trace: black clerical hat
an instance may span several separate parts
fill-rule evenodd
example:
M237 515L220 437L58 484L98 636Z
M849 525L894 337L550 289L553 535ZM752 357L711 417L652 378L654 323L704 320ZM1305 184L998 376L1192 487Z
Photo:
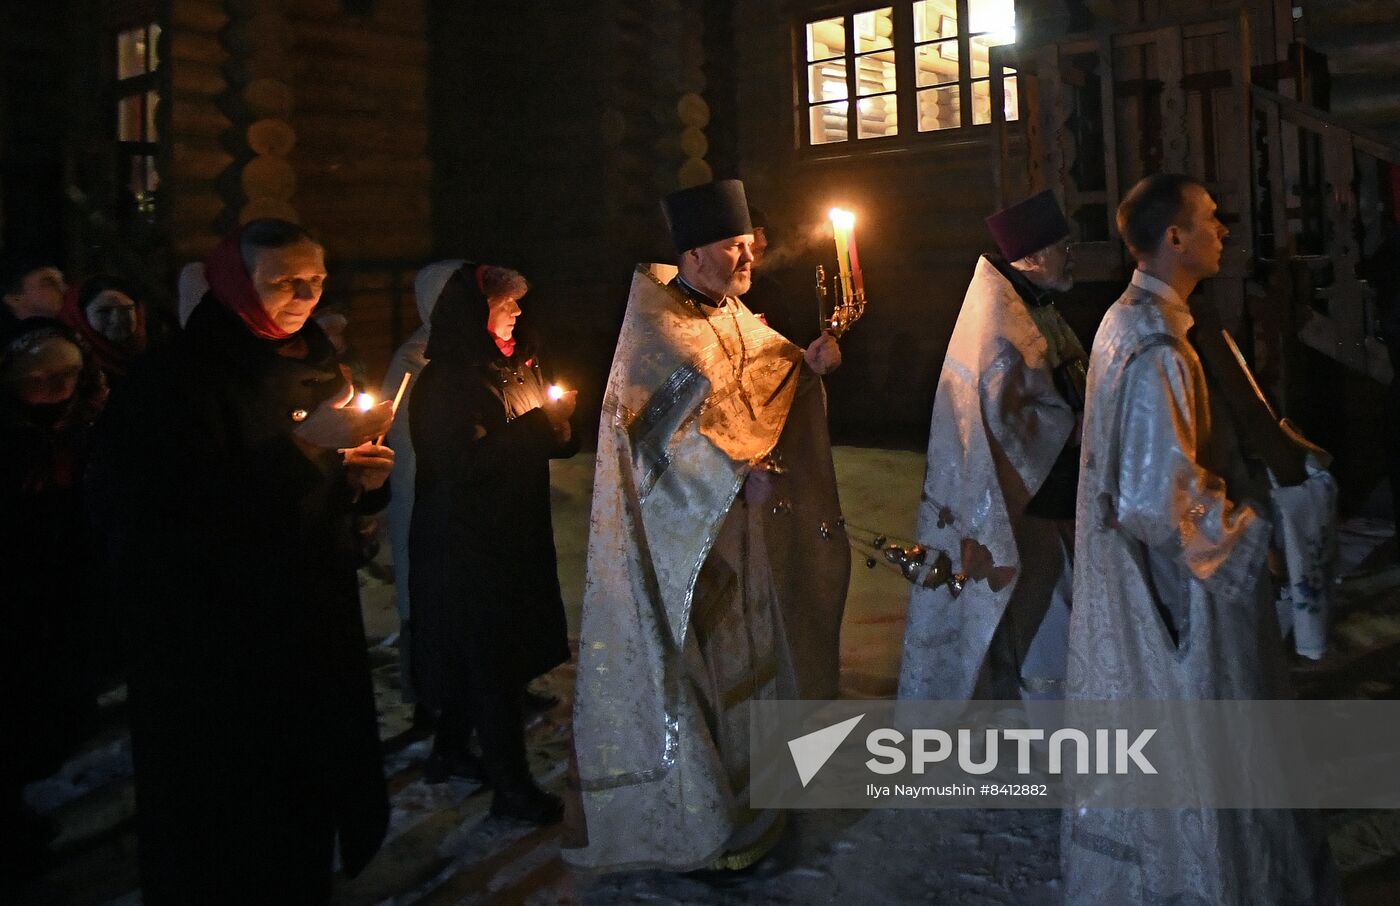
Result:
M735 179L727 179L683 189L663 197L662 206L677 251L682 252L728 238L753 232L742 181Z
M985 218L986 223L1004 257L1009 261L1015 261L1041 250L1070 235L1070 227L1052 191L1048 189Z

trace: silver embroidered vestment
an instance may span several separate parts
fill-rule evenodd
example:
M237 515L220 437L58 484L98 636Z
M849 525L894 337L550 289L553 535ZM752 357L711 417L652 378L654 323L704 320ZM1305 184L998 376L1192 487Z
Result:
M1063 358L1083 357L1083 349L1052 306L1037 320L1006 277L986 258L980 258L967 292L944 361L934 402L923 491L918 516L917 541L952 556L955 571L975 574L956 599L945 588L916 588L911 592L899 682L900 699L965 700L978 693L1011 698L1021 690L1058 692L1063 680L1063 658L1071 567L1067 521L1027 517L1024 512L1070 438L1077 416L1056 387L1053 371ZM1024 637L1015 641L1021 676L982 677L994 636L1009 610Z
M574 735L587 845L563 851L573 864L604 870L653 867L682 871L701 867L760 838L775 817L748 810L748 702L755 698L835 697L840 620L851 560L840 518L820 381L804 364L801 352L732 299L707 313L644 266L637 268L606 391L600 427L580 643ZM739 495L753 461L777 452L785 469L767 506L751 506Z
M1221 403L1210 395L1200 360L1186 338L1193 321L1187 306L1167 285L1137 271L1132 284L1105 316L1094 341L1089 376L1076 526L1076 565L1068 667L1068 698L1083 700L1278 699L1287 695L1285 653L1268 587L1266 561L1270 530L1266 501L1250 493L1242 456ZM1321 906L1337 901L1324 841L1305 813L1276 810L1069 809L1065 814L1062 853L1066 904L1147 904Z

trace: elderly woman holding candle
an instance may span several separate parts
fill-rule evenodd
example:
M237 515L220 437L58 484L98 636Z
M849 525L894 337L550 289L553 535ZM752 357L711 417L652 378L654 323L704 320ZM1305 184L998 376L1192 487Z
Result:
M465 263L446 280L433 311L424 367L409 403L410 430L417 461L416 497L410 534L412 651L415 687L422 700L439 710L439 731L424 776L430 781L483 774L495 790L491 813L546 824L562 816L560 799L537 788L529 772L523 733L521 696L527 682L569 658L551 522L549 459L571 456L579 447L570 423L576 393L551 393L534 334L517 322L528 283L514 270ZM468 753L467 743L474 730L481 744L482 765Z
M281 220L254 220L226 238L204 263L209 289L172 346L139 362L101 424L93 474L129 645L129 693L142 887L146 903L324 902L330 896L335 858L349 875L358 872L377 850L387 826L388 807L356 573L360 552L353 519L382 508L393 451L373 442L389 425L391 403L356 408L331 344L311 318L325 278L324 249L303 228Z

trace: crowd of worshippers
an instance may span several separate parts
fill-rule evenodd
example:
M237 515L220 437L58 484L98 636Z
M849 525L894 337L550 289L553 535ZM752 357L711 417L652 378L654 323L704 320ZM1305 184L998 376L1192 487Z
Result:
M54 771L93 727L97 691L120 678L127 683L142 890L145 903L325 902L336 869L355 876L381 847L390 815L356 572L366 561L365 519L384 510L395 568L403 694L435 732L423 780L471 779L491 790L491 815L543 825L563 819L563 801L532 778L523 728L527 712L554 705L526 684L570 658L551 524L549 462L580 450L574 392L556 392L520 272L457 258L422 267L414 288L423 326L396 351L375 404L355 405L365 374L345 345L345 315L319 311L327 250L298 224L256 219L180 274L178 329L121 280L98 275L73 284L45 261L9 261L0 290L0 430L4 433L5 631L19 643L3 663L11 701L1 739L7 874L41 867L48 829L23 801L24 784ZM1145 179L1124 197L1117 222L1138 267L1087 352L1054 305L1073 282L1068 223L1051 193L1038 194L987 219L998 253L979 258L950 342L935 400L917 532L966 582L956 601L946 575L915 574L898 689L904 699L1266 698L1284 696L1285 632L1303 654L1318 655L1317 601L1274 603L1265 564L1275 521L1302 538L1323 536L1334 493L1321 451L1290 433L1303 464L1291 480L1252 467L1196 351L1194 290L1218 270L1225 231L1201 182L1165 174ZM736 179L674 192L662 200L676 262L637 266L602 403L579 646L565 859L584 869L735 870L755 864L788 832L782 812L749 808L749 704L758 699L837 698L841 620L851 567L827 428L824 377L842 363L835 336L787 337L764 318L756 266L766 237ZM1335 898L1335 873L1318 830L1294 812L1226 813L1202 809L1092 812L1069 816L1063 850L1066 902L1327 903Z

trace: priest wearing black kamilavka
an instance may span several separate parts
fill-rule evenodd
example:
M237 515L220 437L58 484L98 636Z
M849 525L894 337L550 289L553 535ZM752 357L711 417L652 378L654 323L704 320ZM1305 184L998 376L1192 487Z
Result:
M750 285L753 234L741 182L726 180L672 193L663 202L680 266L638 266L603 401L582 617L574 735L587 845L564 850L566 860L595 870L743 868L773 847L783 828L778 813L748 808L750 702L776 698L827 698L836 695L840 620L850 569L826 427L821 375L840 362L835 340L827 335L803 351L763 324L739 299Z

